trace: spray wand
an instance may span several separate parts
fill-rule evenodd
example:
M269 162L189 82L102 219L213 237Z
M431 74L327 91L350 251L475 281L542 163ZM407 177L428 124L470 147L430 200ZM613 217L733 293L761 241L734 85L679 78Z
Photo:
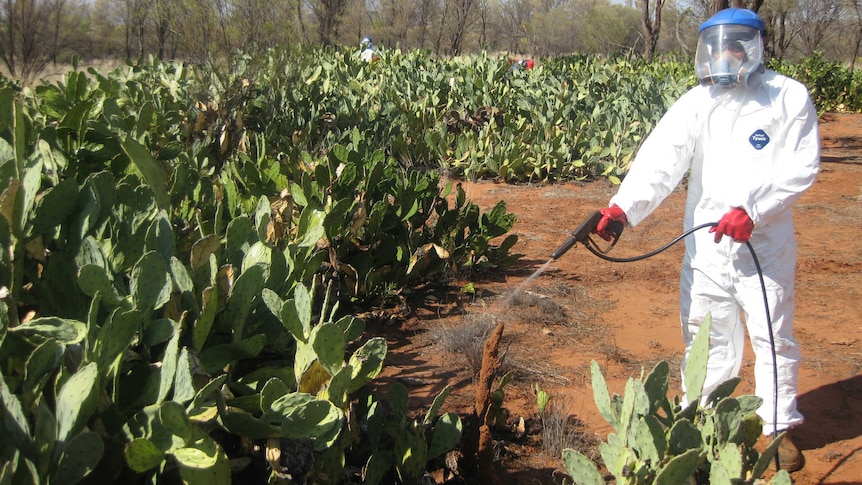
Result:
M609 225L609 230L612 234L612 240L609 246L605 249L600 249L598 245L591 239L590 235L596 227L602 216L601 211L595 211L586 219L571 233L570 237L551 254L551 260L557 260L579 242L595 253L605 254L612 249L621 235L623 230L623 224L617 221L611 221Z

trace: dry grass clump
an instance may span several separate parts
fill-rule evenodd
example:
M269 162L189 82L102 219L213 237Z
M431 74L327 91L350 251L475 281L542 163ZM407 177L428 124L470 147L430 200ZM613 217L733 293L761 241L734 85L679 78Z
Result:
M564 307L556 302L555 299L542 293L525 290L526 291L517 291L511 295L509 302L512 307L520 318L526 321L541 323L547 325L555 325L568 326L568 318Z
M497 316L489 314L465 314L460 325L440 325L429 329L429 339L438 347L463 363L473 377L478 376L482 362L484 344L498 323ZM512 345L518 340L518 336L504 332L501 344L501 364L497 372L498 377L511 373L515 380L533 380L538 378L559 383L566 383L570 381L559 374L550 363L531 354L522 355L516 350L523 347Z
M542 424L542 452L549 456L556 457L561 456L564 449L574 449L588 456L594 454L598 442L595 436L586 432L584 423L576 417L570 408L571 406L552 399L548 404L540 417Z
M507 303L512 316L524 322L536 323L547 327L558 326L566 329L566 336L576 341L586 340L595 335L605 331L597 320L595 315L607 309L610 303L592 298L588 293L586 289L580 286L573 286L563 283L558 283L546 286L538 286L531 290L517 291L509 296Z
M591 298L583 287L558 283L552 285L538 286L531 290L514 291L509 297L508 306L517 312L522 317L535 316L534 320L545 324L572 327L583 324L591 320L592 310L600 309L601 305Z
M497 322L496 316L488 314L466 314L463 319L461 325L439 325L429 330L429 336L432 342L446 352L459 356L466 361L466 367L473 375L477 375L481 367L484 342L490 335Z
M596 343L596 350L601 354L609 361L615 362L621 364L632 364L635 362L632 358L630 353L619 347L616 343L615 339L609 340L602 340Z

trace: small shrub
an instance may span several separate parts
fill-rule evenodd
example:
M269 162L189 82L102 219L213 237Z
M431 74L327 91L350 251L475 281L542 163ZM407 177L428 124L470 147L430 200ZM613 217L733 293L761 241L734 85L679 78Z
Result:
M552 400L539 415L542 425L542 451L549 456L557 457L566 449L574 449L583 453L595 453L596 443L594 436L584 431L584 423L572 413L571 406L562 405L560 400Z

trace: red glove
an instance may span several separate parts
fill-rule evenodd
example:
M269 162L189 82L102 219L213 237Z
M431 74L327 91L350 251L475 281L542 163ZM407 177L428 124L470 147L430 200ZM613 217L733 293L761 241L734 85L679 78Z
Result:
M721 218L717 226L710 227L709 233L715 233L714 242L719 243L724 235L730 236L736 242L745 242L749 240L754 226L753 222L746 212L741 207L734 207Z
M621 208L614 204L609 207L600 210L602 217L597 224L593 232L607 241L612 240L614 234L607 229L612 220L618 222L624 225L627 223L627 217Z

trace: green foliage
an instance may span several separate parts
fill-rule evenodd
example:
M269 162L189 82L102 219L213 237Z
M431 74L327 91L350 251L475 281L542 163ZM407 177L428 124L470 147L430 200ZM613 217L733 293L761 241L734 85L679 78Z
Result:
M514 216L502 201L485 213L467 199L465 188L440 173L508 180L552 180L622 175L636 148L667 106L693 81L688 64L672 60L647 65L621 58L559 57L531 71L510 71L505 60L484 55L440 60L425 52L392 52L373 64L330 50L236 56L232 72L142 58L110 73L71 71L61 82L23 89L0 82L0 242L7 250L0 253L0 436L0 483L78 481L93 473L119 481L134 475L153 482L170 473L191 484L231 481L229 437L303 446L317 464L302 472L312 481L333 483L350 464L365 463L370 477L393 473L410 481L457 443L461 424L454 414L438 414L446 393L442 393L422 422L406 419L406 392L394 391L387 412L365 389L381 371L387 349L385 339L365 336L365 323L348 312L363 304L383 304L396 293L454 273L507 265L512 259ZM627 390L628 399L603 398L603 414L620 429L614 442L621 449L660 429L678 439L650 449L632 448L621 458L673 453L673 469L686 469L693 459L680 444L695 440L698 427L710 425L718 437L709 445L711 466L729 456L727 428L749 422L751 403L722 396L705 413L713 420L680 425L686 412L651 394L662 388L662 371ZM818 78L818 103L841 98L847 107L856 91L831 90L832 77ZM661 414L641 416L645 391ZM505 378L493 396L500 408ZM349 410L358 401L366 404L359 416ZM286 473L281 462L271 464L274 475Z
M596 404L601 414L615 430L599 448L605 466L619 484L740 483L753 483L761 477L776 453L783 433L761 455L753 448L762 430L762 420L755 412L763 401L755 396L730 397L740 379L735 378L722 384L703 399L702 391L707 365L711 319L707 315L694 341L686 368L686 389L691 402L683 406L675 397L673 404L667 396L669 370L667 362L662 361L643 379L629 379L623 396L609 395L606 382L597 364L591 362L592 384ZM563 451L563 460L567 471L577 484L591 485L605 483L601 473L591 460L576 450L568 449ZM770 483L790 483L787 471L780 471Z
M839 62L825 60L821 51L816 53L796 63L783 62L776 60L770 61L770 67L775 70L799 81L807 86L811 97L820 114L830 111L851 112L857 112L862 111L862 74L859 70L851 71L845 66Z
M386 166L391 159L371 152L360 140L350 146L349 160L303 152L308 166L296 167L277 161L286 155L271 150L251 120L255 91L228 77L203 87L188 67L148 60L110 74L71 72L63 82L20 93L0 89L0 239L9 250L0 259L0 281L4 294L0 346L0 433L11 438L0 447L0 481L75 482L96 471L115 481L134 473L156 482L165 474L178 474L187 483L230 483L232 474L224 436L253 440L307 441L319 462L344 465L346 456L365 446L367 432L345 419L351 402L381 370L386 353L385 339L364 337L364 322L338 309L347 298L383 299L378 291L426 281L434 273L418 270L408 278L406 269L421 246L448 244L436 227L438 216L466 234L451 251L464 259L445 258L445 265L458 268L489 261L496 249L486 242L506 232L514 219L502 209L486 217L465 200L451 212L436 176ZM357 198L380 210L378 224L404 256L369 292L346 293L338 269L325 263L357 234L366 234L367 218L346 219ZM309 470L313 482L340 475L335 465ZM450 438L431 447L443 452L455 445ZM347 251L343 264L353 264Z
M538 383L534 383L534 393L536 394L537 404L538 411L540 416L544 414L547 406L550 400L550 395L545 391L541 389Z
M314 152L334 144L347 145L356 139L356 129L370 147L382 149L402 166L434 169L441 167L454 174L470 178L491 177L509 181L577 179L599 176L617 176L625 170L635 149L669 105L691 84L692 74L681 75L679 61L651 64L619 58L608 59L594 56L572 56L549 59L535 70L510 71L507 58L482 55L440 60L423 51L392 52L381 63L365 64L345 54L316 52L314 63L302 56L285 60L280 52L270 52L270 63L278 68L263 69L262 84L272 102L261 106L260 117L273 121L265 128L269 139L292 139L297 150ZM301 161L298 152L288 155L295 162Z
M388 288L401 288L465 269L506 265L512 258L509 251L518 238L511 234L495 245L493 241L509 232L516 219L501 201L487 214L480 214L478 207L468 201L460 183L454 191L450 183L442 184L438 174L401 168L380 149L369 153L365 144L357 140L348 146L334 145L327 158L314 164L314 179L304 173L299 182L290 185L290 194L298 207L304 207L297 228L297 236L312 245L323 237L329 242L328 255L332 277L342 285L341 292L361 301L385 296Z
M377 428L369 443L371 452L362 473L364 484L378 484L394 470L399 483L419 483L426 470L429 461L439 459L458 444L461 438L462 426L460 418L454 413L438 414L451 389L447 385L435 398L423 419L411 419L408 415L408 390L400 383L389 385L389 401L388 412L376 403L369 404L366 419L368 428ZM388 442L393 443L391 448L381 446Z

